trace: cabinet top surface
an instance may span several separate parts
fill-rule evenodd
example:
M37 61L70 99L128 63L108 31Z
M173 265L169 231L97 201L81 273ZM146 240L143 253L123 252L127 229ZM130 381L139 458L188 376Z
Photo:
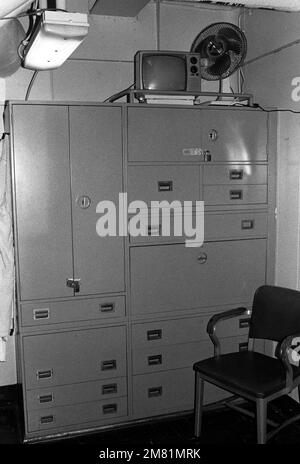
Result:
M23 101L25 100L6 100L6 106L11 107L15 105L19 105L28 106L32 105L49 106L88 106L111 107L120 107L124 108L128 107L139 108L173 108L180 109L203 110L230 110L235 111L237 110L262 112L261 108L249 107L251 106L213 105L196 105L168 104L164 104L160 103L156 104L138 103L125 103L127 102L110 103L90 101L57 101L35 100Z

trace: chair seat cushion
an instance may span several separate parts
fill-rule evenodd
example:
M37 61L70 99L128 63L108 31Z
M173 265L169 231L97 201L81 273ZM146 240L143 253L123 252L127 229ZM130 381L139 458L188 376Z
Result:
M286 372L284 367L280 360L258 353L249 351L241 352L227 354L197 362L193 366L194 370L203 375L203 378L209 382L218 384L225 389L243 392L259 398L263 398L279 391L285 387L286 379ZM300 375L300 368L293 366L294 374L294 379Z

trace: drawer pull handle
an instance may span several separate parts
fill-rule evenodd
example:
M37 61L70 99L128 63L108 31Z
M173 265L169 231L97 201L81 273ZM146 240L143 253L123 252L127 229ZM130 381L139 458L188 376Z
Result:
M47 379L52 377L53 375L53 370L51 369L49 370L37 371L37 378L40 379Z
M47 415L49 416L44 416L40 417L40 423L43 424L53 423L54 421L54 416L52 415Z
M33 319L36 320L45 319L49 319L49 316L50 312L48 308L44 309L35 309L33 312Z
M245 318L247 319L240 319L239 322L239 328L248 328L250 325L250 318Z
M106 405L103 405L102 410L104 415L105 414L112 414L117 412L117 404L110 404Z
M241 168L240 170L234 169L235 170L230 170L229 176L230 178L230 180L242 180L244 175L244 172Z
M155 226L149 225L148 228L148 236L157 236L161 235L161 225L153 225Z
M114 312L115 310L115 303L105 303L100 305L100 311L104 313L110 312Z
M147 340L150 341L155 340L162 339L162 330L160 329L156 329L158 330L148 330L147 333Z
M148 356L148 364L149 366L160 365L162 364L162 355L155 355L153 356Z
M206 253L204 252L200 254L197 258L198 262L201 264L205 264L207 261L208 257Z
M39 401L41 404L46 403L48 403L53 402L53 398L54 399L52 394L48 394L50 395L45 395L39 396Z
M160 192L173 191L173 181L158 181L158 191Z
M242 220L241 225L241 229L244 230L249 230L254 229L255 223L255 221L253 220Z
M110 360L106 361L102 361L101 364L101 369L102 371L111 370L115 370L117 368L117 364L116 360Z
M242 342L244 343L239 343L239 352L249 351L248 350L248 342Z
M241 190L231 190L230 193L230 199L233 200L242 200L243 198L243 191Z
M151 398L158 397L162 396L163 391L162 386L158 386L160 387L149 388L148 391L148 398Z
M104 385L102 387L102 393L103 395L110 394L116 394L117 392L117 385L115 382L114 384L110 384Z

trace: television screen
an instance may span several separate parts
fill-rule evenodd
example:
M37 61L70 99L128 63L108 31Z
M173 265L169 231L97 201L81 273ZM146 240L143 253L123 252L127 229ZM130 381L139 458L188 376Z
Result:
M146 54L143 56L142 69L143 89L151 90L174 91L185 91L187 86L186 63L185 56L161 54Z

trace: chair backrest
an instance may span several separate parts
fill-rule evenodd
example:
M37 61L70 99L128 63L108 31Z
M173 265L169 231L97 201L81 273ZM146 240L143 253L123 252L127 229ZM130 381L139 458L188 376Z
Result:
M252 313L250 324L249 337L252 338L267 339L275 341L279 341L289 335L300 333L300 292L295 290L274 286L266 286L258 287L255 293L253 302Z

